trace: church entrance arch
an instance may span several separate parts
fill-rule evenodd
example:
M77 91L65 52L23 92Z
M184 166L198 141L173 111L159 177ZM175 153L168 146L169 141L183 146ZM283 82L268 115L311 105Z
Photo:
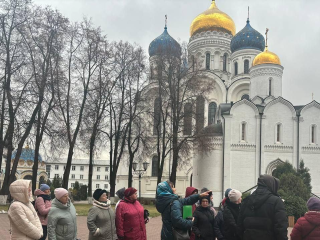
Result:
M286 162L283 161L279 158L275 160L271 162L270 162L266 169L266 174L271 175L273 175L273 172L277 167L278 166Z
M25 175L23 179L26 180L32 180L32 176L30 175L26 175L26 177Z

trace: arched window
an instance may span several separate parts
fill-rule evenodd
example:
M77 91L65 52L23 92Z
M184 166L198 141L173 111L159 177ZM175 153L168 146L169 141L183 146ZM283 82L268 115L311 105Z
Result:
M152 171L151 176L153 177L157 177L158 175L158 156L153 156L152 161Z
M206 70L210 70L210 57L211 59L210 53L206 53Z
M234 64L234 74L235 76L238 75L238 64L236 61Z
M272 78L270 78L269 81L269 96L273 95L272 94Z
M198 96L196 100L196 132L197 132L201 131L204 127L204 108L205 100L202 96Z
M160 98L156 98L154 102L154 122L153 131L153 135L157 135L160 134L161 130L161 105Z
M223 57L223 71L227 71L227 53L225 53Z
M215 102L211 102L209 105L208 114L208 125L213 124L215 121L215 116L217 108L217 104Z
M184 123L183 134L186 135L191 135L192 133L192 104L190 103L186 103L184 107Z
M246 141L246 134L247 128L246 130L247 127L245 122L242 122L241 125L241 141Z
M43 176L42 175L39 179L39 187L40 185L45 183L45 180Z
M192 56L192 70L194 73L195 69L195 58L193 54Z
M249 60L245 60L244 63L244 74L248 74L249 72Z
M154 68L152 64L150 66L150 78L153 79L154 75Z
M315 144L317 142L316 135L317 137L317 132L316 125L312 125L311 128L311 143Z
M241 100L246 99L246 100L250 100L250 98L248 94L244 94L241 98Z
M282 124L280 123L279 122L276 126L276 141L277 143L281 143L282 141Z

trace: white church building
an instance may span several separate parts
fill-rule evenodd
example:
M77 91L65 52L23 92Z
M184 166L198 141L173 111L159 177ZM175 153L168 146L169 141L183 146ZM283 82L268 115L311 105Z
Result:
M201 60L202 64L201 68L206 71L205 76L211 80L214 86L214 90L204 96L197 98L197 112L203 115L196 119L196 125L211 134L213 138L213 149L207 154L195 151L192 164L177 173L177 188L182 196L186 186L192 185L200 189L206 187L214 191L214 199L216 203L220 202L225 189L230 187L244 191L256 185L257 179L260 174L271 174L278 164L287 161L298 167L301 159L310 170L312 181L313 193L320 196L320 149L319 145L320 137L320 104L314 101L306 105L294 106L290 101L282 97L282 78L284 70L279 57L268 49L264 36L252 27L248 18L246 24L237 34L235 24L230 16L218 9L216 2L212 1L211 7L193 20L190 30L190 38L188 46L188 54L191 59ZM175 47L178 43L169 35L166 27L162 35L151 42L149 49L150 61L157 54L155 48ZM151 166L143 179L142 197L154 196L156 184L156 176L152 176L154 160L150 155ZM169 160L165 166L164 179L168 178Z

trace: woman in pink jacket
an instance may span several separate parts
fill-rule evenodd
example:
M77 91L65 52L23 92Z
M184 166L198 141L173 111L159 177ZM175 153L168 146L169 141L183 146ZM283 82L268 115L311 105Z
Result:
M35 202L35 209L37 212L42 225L43 231L43 237L39 240L45 240L47 236L47 230L48 214L50 210L51 206L50 187L46 184L41 184L40 189L35 190L34 195L38 197L37 198Z
M125 190L124 196L124 200L121 200L116 210L116 229L119 240L145 240L147 239L146 235L146 231L144 215L144 209L142 205L137 201L137 190L133 188L129 188Z

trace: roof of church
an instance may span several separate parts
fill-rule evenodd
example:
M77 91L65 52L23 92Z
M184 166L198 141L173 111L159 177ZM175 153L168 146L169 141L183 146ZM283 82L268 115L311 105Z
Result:
M180 57L181 53L181 47L180 45L175 39L170 36L167 30L167 25L164 29L164 32L150 43L149 48L149 56L151 57L156 55L167 54L172 54L175 56Z
M21 155L19 159L22 160L27 161L29 160L34 161L35 155L35 151L32 149L28 147L30 146L26 146L26 147L22 149L22 151ZM15 152L14 150L11 156L11 159L14 159L16 155L17 151L16 149ZM40 154L39 155L38 159L41 163L42 162L42 158Z
M232 38L231 45L230 44L232 53L243 49L254 49L262 51L264 51L265 45L265 40L262 34L261 34L253 28L251 27L249 19L248 18L246 26Z

